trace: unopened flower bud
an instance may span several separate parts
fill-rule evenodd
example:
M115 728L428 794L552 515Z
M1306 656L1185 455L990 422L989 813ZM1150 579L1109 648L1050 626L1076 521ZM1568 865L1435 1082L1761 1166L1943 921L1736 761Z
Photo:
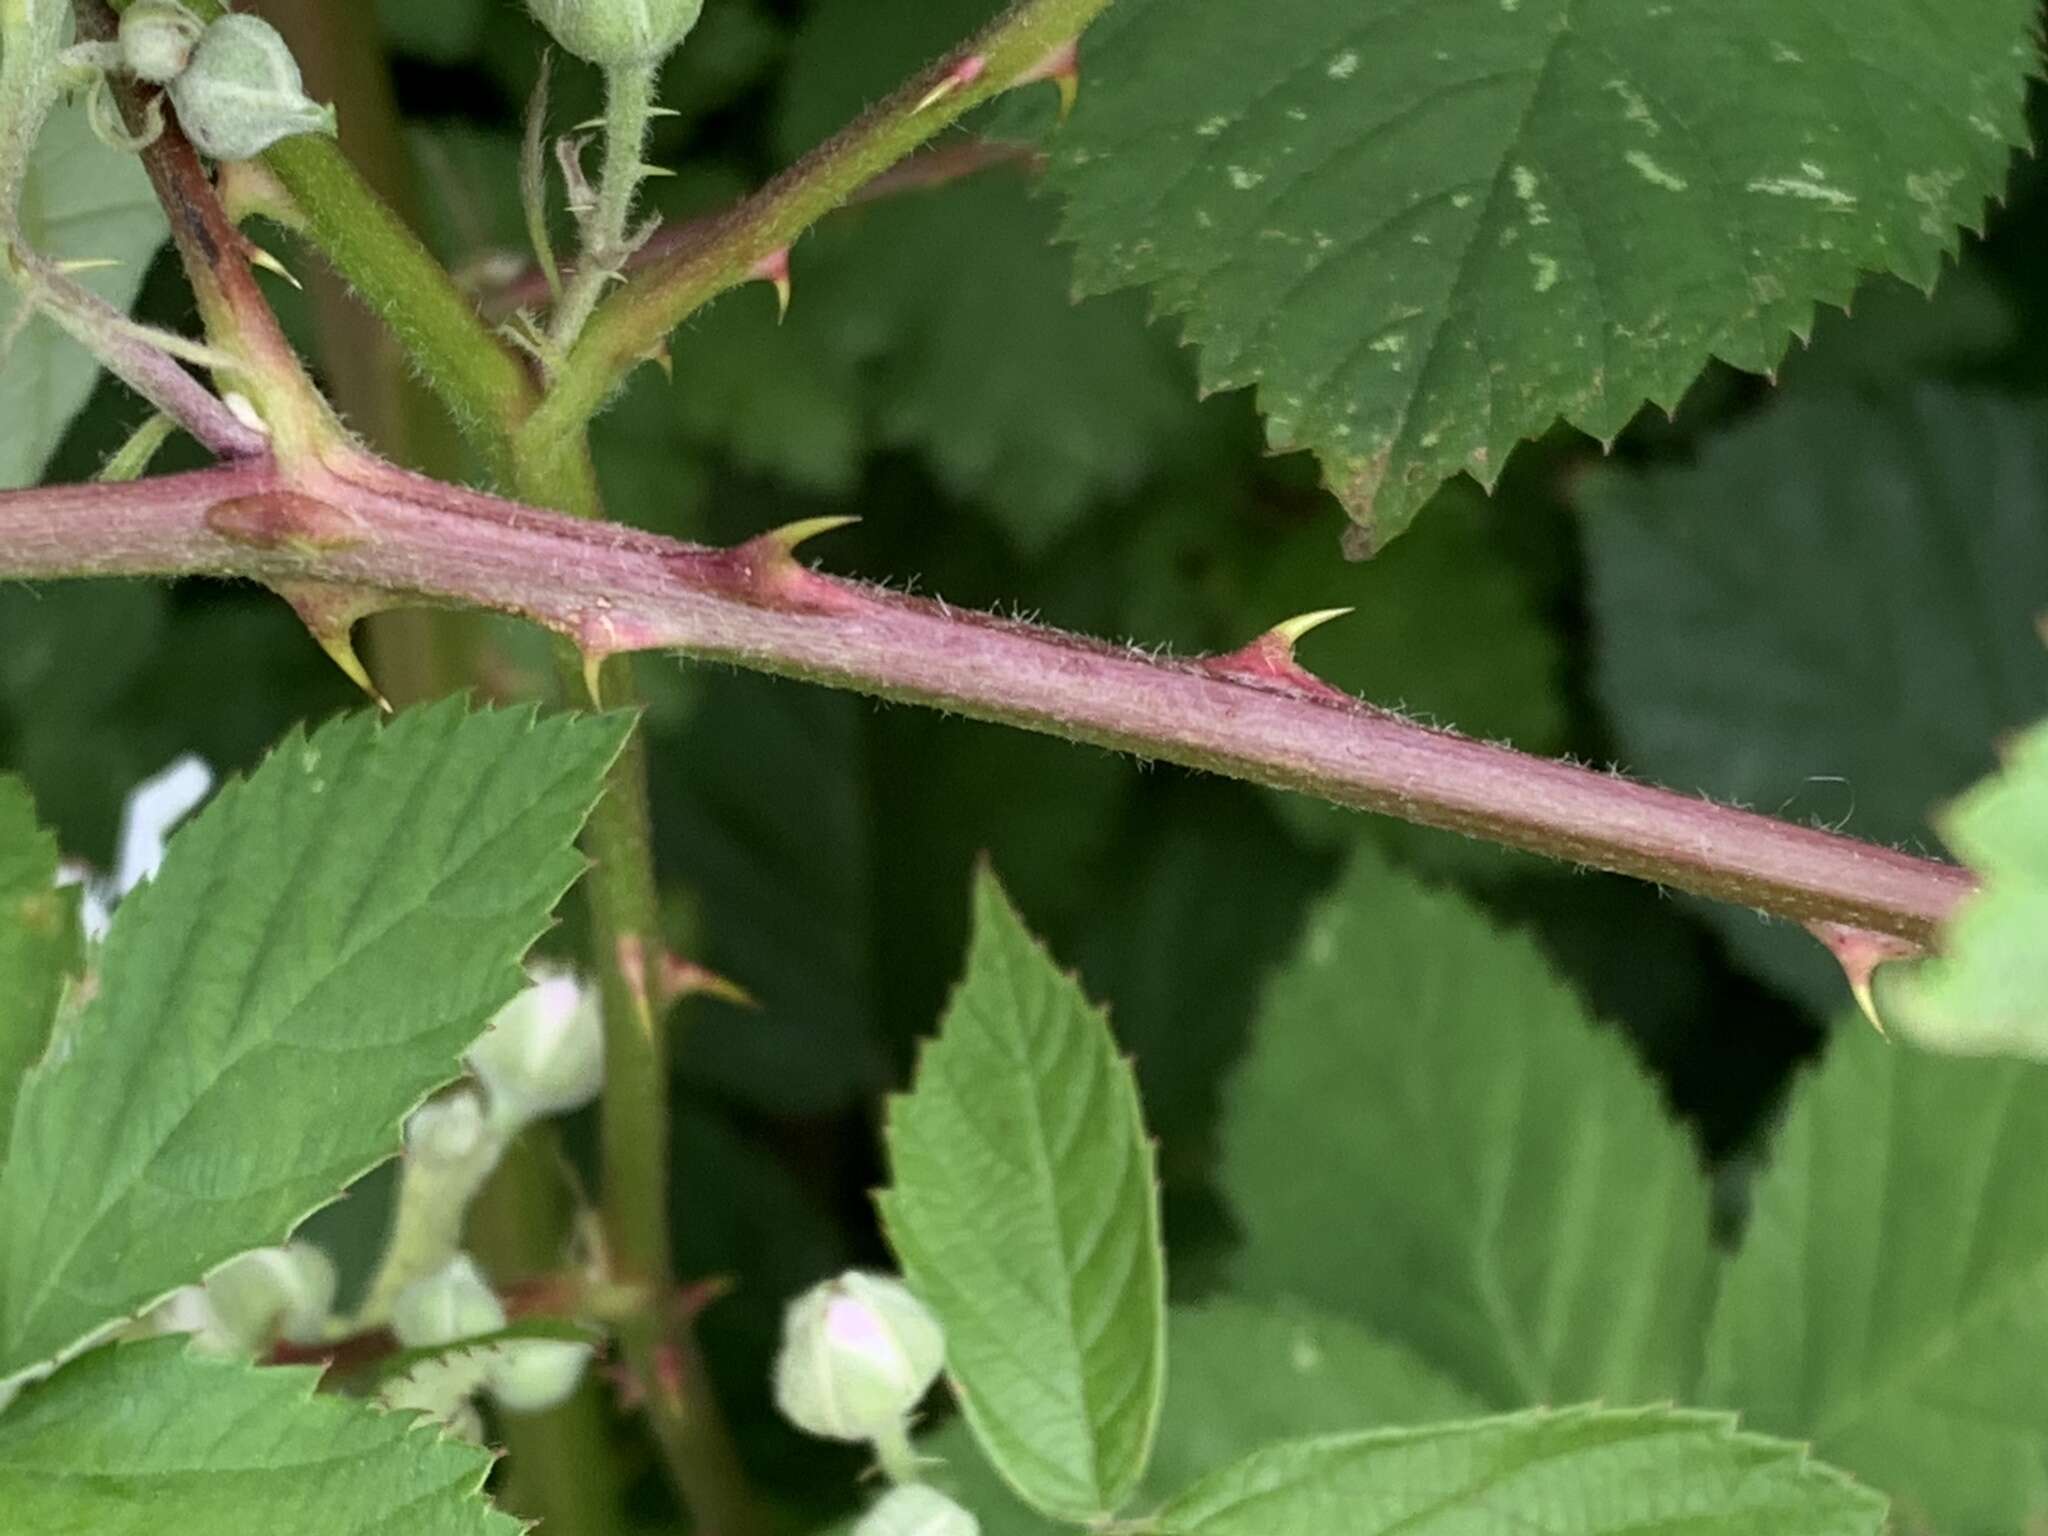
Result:
M698 19L704 0L527 0L530 11L561 47L587 61L608 68L655 64L680 45Z
M304 1242L253 1250L230 1261L206 1281L205 1291L216 1315L235 1336L258 1348L277 1336L296 1343L314 1343L324 1336L336 1293L337 1279L334 1264L322 1250Z
M431 1348L502 1330L507 1321L502 1305L471 1259L459 1254L440 1270L406 1287L393 1302L391 1330L406 1348Z
M785 1316L782 1347L774 1369L775 1400L782 1413L802 1430L831 1440L864 1441L895 1432L938 1375L944 1356L943 1334L937 1321L907 1288L893 1278L850 1271L805 1293L790 1305Z
M579 1383L593 1353L589 1345L568 1340L535 1339L510 1342L496 1348L485 1382L499 1406L512 1413L539 1413L557 1406L571 1395Z
M248 1358L254 1351L219 1315L206 1288L199 1285L187 1285L171 1293L140 1319L134 1332L142 1336L180 1334L188 1336L195 1353L218 1358Z
M855 1525L851 1536L979 1536L980 1525L974 1514L926 1483L909 1483L892 1488Z
M178 0L135 0L119 21L118 40L123 66L140 80L164 85L185 71L205 24Z
M597 999L571 972L537 969L533 982L498 1013L481 1039L470 1050L466 1060L489 1094L491 1120L507 1133L541 1117L569 1112L590 1102L602 1088L604 1071L602 1027Z
M188 66L167 86L180 123L196 147L215 160L250 160L281 139L304 133L336 134L335 109L313 102L305 93L301 72L287 44L270 24L252 15L231 12L208 25L194 48Z
M412 1162L432 1168L462 1165L475 1157L488 1135L483 1107L476 1094L465 1089L421 1105L406 1121L404 1136L406 1155Z

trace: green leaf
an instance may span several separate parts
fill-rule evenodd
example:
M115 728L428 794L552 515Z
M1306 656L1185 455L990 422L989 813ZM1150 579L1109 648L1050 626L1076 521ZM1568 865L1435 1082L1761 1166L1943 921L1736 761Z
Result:
M1425 889L1362 849L1332 896L1310 915L1300 949L1269 987L1249 1056L1229 1090L1222 1178L1246 1234L1235 1268L1241 1289L1260 1295L1295 1295L1360 1319L1386 1338L1411 1347L1490 1407L1508 1408L1589 1397L1623 1400L1681 1396L1695 1376L1712 1283L1707 1190L1692 1147L1620 1036L1595 1025L1527 938L1498 931L1462 898Z
M2032 0L1869 0L1848 25L1834 0L1753 0L1660 7L1633 0L1271 0L1265 4L1124 0L1088 35L1088 88L1070 126L1053 142L1052 183L1065 193L1085 291L1152 283L1163 309L1184 313L1209 389L1257 384L1275 447L1314 449L1370 548L1399 533L1444 480L1465 470L1490 485L1514 444L1562 417L1607 440L1649 399L1670 406L1711 356L1764 372L1809 325L1815 300L1845 301L1862 269L1888 270L1928 287L1957 234L2002 187L2011 149L2025 141L2021 102L2037 58Z
M2048 1517L2048 1185L2041 1179L2041 1149L2048 1144L2048 1067L1932 1056L1885 1042L1858 1021L1837 1028L1825 1063L1802 1085L1756 1193L1749 1232L1726 1277L1710 1336L1704 1395L1767 1431L1797 1435L1898 1499L1903 1525L1969 1536L2011 1533Z
M1808 1459L1803 1446L1736 1432L1728 1416L1679 1411L1576 1409L1274 1445L1205 1480L1160 1511L1155 1526L1170 1536L1386 1536L1423 1530L1460 1536L1538 1528L1551 1536L1802 1536L1877 1536L1885 1522L1884 1500Z
M1962 907L1943 935L1941 955L1911 969L1882 968L1875 993L1886 1026L1933 1048L1977 1054L2015 1054L2048 1061L2048 848L2048 723L2036 727L2013 746L2003 773L1974 789L1940 820L1947 842L1983 877L1982 889Z
M316 1393L318 1370L261 1369L188 1355L184 1339L165 1339L95 1351L29 1392L0 1419L0 1500L10 1530L37 1536L212 1536L226 1532L285 1532L300 1536L518 1536L520 1523L493 1509L480 1493L493 1456L421 1425L409 1416L383 1413L359 1401Z
M55 840L38 825L31 797L18 778L0 774L0 1146L5 1146L21 1081L46 1046L65 981L78 962L79 941L75 899L54 887L58 858Z
M397 1146L400 1117L459 1070L458 1056L522 982L516 964L581 866L571 843L630 724L623 717L535 719L529 710L470 714L453 703L403 715L386 727L360 715L287 740L245 783L230 787L173 838L162 874L124 900L98 961L97 992L24 1083L0 1185L0 1377L54 1357L243 1250L282 1239L292 1225Z
M1693 467L1587 477L1582 502L1600 652L1598 687L1634 771L1659 782L1885 842L1925 843L1929 811L1994 768L1993 740L2037 718L2048 695L2048 658L2035 627L2048 585L2048 432L2034 408L1932 386L1906 397L1789 399L1706 445ZM1826 1014L1848 1002L1839 968L1802 932L1718 908L1710 918L1749 963Z
M1272 1304L1225 1298L1171 1309L1167 1344L1173 1367L1152 1465L1142 1490L1149 1500L1171 1496L1210 1472L1277 1439L1475 1416L1483 1410L1469 1395L1408 1352L1351 1322L1290 1301ZM957 1420L918 1441L919 1454L938 1460L931 1478L977 1515L987 1536L1035 1536L1071 1529L1048 1521L1018 1501Z
M887 1131L893 1185L879 1198L888 1236L914 1288L938 1315L946 1331L949 1370L977 1438L1005 1477L1029 1503L1062 1519L1087 1520L1114 1513L1143 1475L1159 1414L1164 1368L1163 1266L1153 1162L1129 1065L1118 1055L1105 1019L1029 934L986 869L974 889L975 926L965 976L920 1064L914 1090L891 1103Z
M60 261L107 261L113 265L78 271L76 280L124 312L134 301L152 256L168 230L137 156L109 149L92 136L82 103L60 107L50 116L31 159L20 208L24 238L40 255ZM0 365L0 490L35 484L73 416L86 404L99 370L96 360L43 316L29 320ZM12 335L20 316L18 291L0 278L0 339Z
M1168 1347L1173 1366L1149 1487L1164 1497L1277 1439L1476 1417L1486 1406L1414 1353L1347 1319L1292 1301L1262 1302L1225 1298L1172 1310Z

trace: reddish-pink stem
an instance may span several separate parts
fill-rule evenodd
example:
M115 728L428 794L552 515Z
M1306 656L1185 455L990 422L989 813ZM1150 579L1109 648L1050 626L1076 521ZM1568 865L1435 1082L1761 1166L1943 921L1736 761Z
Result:
M1809 922L1827 921L1925 943L1975 886L1971 874L1953 866L1426 727L1339 694L1294 669L1269 637L1230 658L1170 658L822 575L801 565L773 535L724 551L551 514L422 478L353 452L292 480L266 459L118 487L57 487L0 495L0 579L224 573L292 587L328 586L388 601L458 604L517 614L571 637L592 655L663 648L940 708L1301 792Z

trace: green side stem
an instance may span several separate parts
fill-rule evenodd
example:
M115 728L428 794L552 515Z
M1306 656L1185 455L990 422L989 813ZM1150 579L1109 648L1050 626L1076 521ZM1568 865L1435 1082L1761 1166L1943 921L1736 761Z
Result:
M573 346L628 253L627 245L636 192L645 175L643 163L658 74L658 61L612 68L606 72L605 152L595 207L586 226L586 236L578 265L552 323L549 337L554 347L564 351Z
M331 269L317 268L305 274L326 388L353 429L387 458L444 478L460 479L468 467L451 433L452 423L407 363L394 335L381 327L347 281ZM341 153L366 186L408 226L418 215L417 189L373 8L317 0L263 0L262 13L284 36L305 75L309 93L338 107ZM476 616L445 609L403 609L371 615L363 624L364 653L382 696L397 708L469 690L480 682L482 627Z
M600 988L605 1038L606 1084L599 1111L603 1169L602 1224L610 1276L649 1298L648 1306L618 1323L618 1340L668 1475L702 1536L750 1536L760 1525L751 1488L709 1382L691 1321L679 1303L670 1226L669 1056L664 1008L651 992L665 951L653 858L644 743L637 732L608 774L605 791L586 826L584 846L592 865L580 885L590 920L590 960ZM589 519L603 514L587 447L579 440L573 452L523 460L525 493L534 501ZM599 669L597 707L638 709L628 661L617 659ZM583 653L565 640L557 648L557 676L564 697L588 696Z
M521 359L495 335L474 304L404 222L355 169L335 141L304 134L278 143L263 156L263 161L293 198L307 238L395 334L420 374L502 479L509 472L509 437L536 402L537 392ZM222 0L185 0L191 10L209 22L227 11ZM124 10L133 0L110 0L116 10Z
M526 433L529 449L546 452L579 433L640 361L654 354L670 332L705 302L750 278L757 263L790 246L806 229L971 109L1032 75L1056 50L1075 40L1112 0L1018 0L1002 16L790 168L695 241L647 266L602 303L566 359ZM970 64L976 69L971 80L948 88Z

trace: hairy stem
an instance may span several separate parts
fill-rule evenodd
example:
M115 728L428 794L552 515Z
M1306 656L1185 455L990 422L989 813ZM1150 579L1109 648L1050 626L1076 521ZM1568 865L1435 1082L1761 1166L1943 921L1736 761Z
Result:
M1206 659L1168 658L820 575L801 566L773 538L722 551L556 516L416 477L354 454L293 477L262 461L120 487L52 488L0 495L0 578L217 573L273 582L329 581L411 600L482 607L522 616L569 637L590 655L663 648L935 707L1292 790L1808 922L1827 921L1926 943L1976 886L1967 870L1429 728L1351 699L1255 654Z
M469 468L449 421L416 373L409 372L403 352L345 280L333 270L318 266L306 273L322 377L336 406L356 432L384 457L449 479L460 478ZM373 7L331 4L328 0L264 0L261 13L279 29L305 73L309 94L338 108L342 151L365 184L404 221L413 221L419 202ZM365 626L364 655L381 694L397 708L464 690L478 683L480 627L474 614L405 610L371 615ZM525 1423L515 1420L512 1438L525 1438Z
M980 138L933 146L906 158L870 179L846 201L848 207L882 200L902 194L938 188L994 168L1035 170L1042 164L1042 153L1031 144L1009 140ZM729 212L704 215L665 223L627 257L622 270L629 275L670 260L711 240L732 216ZM486 314L502 316L548 304L554 292L549 274L538 261L525 271L496 286L486 287L479 300Z
M648 1306L618 1322L619 1341L668 1475L699 1529L711 1536L744 1536L755 1528L752 1494L704 1370L690 1317L676 1302L670 1217L669 1057L663 1009L651 994L663 955L642 742L637 734L612 766L583 838L593 865L580 885L591 919L591 963L601 993L607 1083L599 1107L603 1170L602 1215L609 1270L615 1279L651 1299ZM579 438L574 452L520 466L533 495L575 515L564 523L601 539L621 531L604 523L587 451ZM638 707L627 665L621 660L598 667L596 704L614 708ZM565 640L556 666L561 690L568 698L586 690L584 654Z
M293 199L299 230L394 333L416 368L500 478L510 480L510 435L538 397L522 360L498 338L472 302L402 220L360 177L336 143L313 134L280 141L262 159ZM186 0L191 9L209 21L227 10L220 0ZM115 0L115 9L124 9L131 0Z
M1000 18L805 157L717 224L704 239L644 268L598 308L530 424L529 439L537 449L581 431L635 365L653 353L681 321L716 295L747 280L758 262L789 246L807 228L969 110L1027 76L1058 48L1074 40L1111 0L1018 0Z
M567 351L579 337L609 283L614 282L628 255L628 231L638 188L644 178L643 160L654 101L658 62L643 62L607 70L603 166L596 192L596 205L586 216L580 261L551 324L550 341L557 350Z

